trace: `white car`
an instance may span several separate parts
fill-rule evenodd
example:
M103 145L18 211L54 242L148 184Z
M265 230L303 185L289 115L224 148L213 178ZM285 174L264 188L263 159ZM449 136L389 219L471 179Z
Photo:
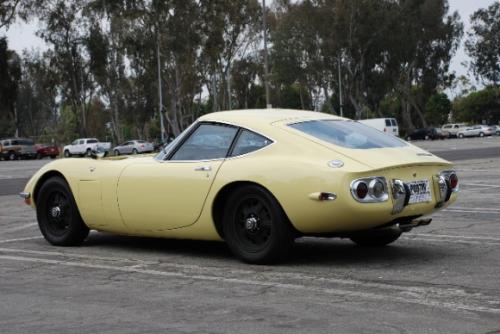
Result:
M461 131L464 131L467 126L465 123L450 123L448 124L444 124L441 128L442 131L447 132L449 133L450 137L458 137L458 133Z
M76 155L82 156L84 155L89 156L99 148L107 153L111 147L111 142L99 142L99 140L95 138L81 138L75 140L69 145L64 146L63 151L64 157L70 157Z
M359 120L359 122L375 128L380 131L397 136L399 136L399 129L398 124L396 119L392 118L373 118L375 119L371 119Z
M125 142L120 145L116 146L113 150L114 155L129 154L149 153L154 151L154 144L151 143L143 140L132 140Z

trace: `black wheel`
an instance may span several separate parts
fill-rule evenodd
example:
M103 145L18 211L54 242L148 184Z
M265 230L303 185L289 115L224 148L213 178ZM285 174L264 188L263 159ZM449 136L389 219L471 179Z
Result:
M64 157L69 158L67 157L71 157L71 155L69 151L70 150L65 150L64 153Z
M350 237L351 241L361 246L372 247L379 247L387 245L397 240L401 236L402 232L394 229L383 229L379 230L374 230L361 233L354 235Z
M134 148L132 152L133 155L137 155L138 154L138 150Z
M463 138L464 136L461 132L459 135L458 133L458 138Z
M51 155L50 158L52 159L56 159L57 156L55 155Z
M71 246L80 244L85 240L89 233L89 229L84 223L80 215L73 196L66 181L59 177L54 177L49 179L42 185L37 198L37 218L40 230L43 235L48 242L54 245L61 246Z
M227 203L223 221L223 227L224 237L231 251L242 260L249 263L261 264L274 262L284 257L293 243L293 234L286 216L276 199L264 189L257 186L252 185L239 188L233 192Z
M89 147L86 151L85 156L90 157L92 155L92 151Z
M18 158L17 154L13 151L10 151L8 154L8 159L12 161L17 160Z
M479 137L484 137L484 133L482 132L480 132L479 135Z
M38 153L36 155L36 159L40 160L41 159L43 158L42 154Z
M119 156L120 155L120 151L118 150L114 150L114 154L115 156Z

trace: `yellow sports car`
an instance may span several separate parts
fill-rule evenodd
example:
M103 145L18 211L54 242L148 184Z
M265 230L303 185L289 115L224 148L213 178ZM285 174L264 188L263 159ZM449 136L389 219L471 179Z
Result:
M380 246L394 242L401 234L417 226L429 224L430 220L423 217L447 206L456 200L459 180L450 163L402 140L357 122L323 113L292 110L269 109L231 111L208 114L199 119L154 157L120 157L105 159L62 159L47 164L32 177L21 196L35 209L41 232L50 244L62 246L78 245L86 239L90 229L126 235L211 240L225 240L233 253L247 263L268 263L280 259L292 245L295 238L302 236L324 236L349 238L359 245Z

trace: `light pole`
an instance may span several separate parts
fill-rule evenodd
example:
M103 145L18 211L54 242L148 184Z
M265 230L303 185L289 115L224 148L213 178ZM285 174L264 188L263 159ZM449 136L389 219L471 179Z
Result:
M157 61L158 83L158 87L159 109L160 123L161 139L161 143L164 144L165 142L165 130L162 110L163 110L162 92L161 75L160 49L160 35L158 30L157 37Z
M266 9L266 4L265 0L262 0L262 4L263 10L262 8L263 18L262 17L263 24L263 28L264 50L264 81L265 85L266 101L266 108L272 108L272 105L270 103L269 82L268 83L269 78L268 67L268 60L267 39L267 30Z
M341 70L341 57L339 54L338 59L338 72L339 90L339 94L340 112L340 116L343 117L343 104L342 89Z

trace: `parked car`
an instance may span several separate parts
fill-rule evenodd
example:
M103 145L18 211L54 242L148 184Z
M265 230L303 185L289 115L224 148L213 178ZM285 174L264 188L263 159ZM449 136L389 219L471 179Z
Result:
M8 138L0 140L0 156L4 159L10 160L25 159L32 159L36 157L36 151L33 140L25 138Z
M45 157L50 157L51 159L55 159L59 154L60 153L58 147L54 145L42 144L39 144L35 145L37 152L37 159L41 159Z
M392 118L373 118L375 119L370 119L360 120L361 123L368 125L377 129L380 131L397 136L399 136L399 127L396 119Z
M149 153L154 151L154 144L143 140L131 140L126 142L125 142L120 145L116 146L113 150L114 155L129 154Z
M83 139L78 139L72 142L72 144L64 146L63 151L65 157L70 157L73 155L77 155L84 156L82 155L91 156L92 152L97 150L98 147L103 150L104 150L106 154L110 150L111 146L111 142L99 142L99 140L95 138L81 138Z
M457 132L457 136L458 138L471 137L479 137L490 136L494 134L494 129L488 126L480 125L474 125L476 126L467 127Z
M479 137L487 136L491 136L496 134L496 128L495 128L491 126L483 125L479 125L480 129Z
M498 136L500 136L500 125L492 125L489 127L493 128L494 133Z
M45 165L28 182L21 196L36 210L40 229L47 241L54 245L78 245L86 239L90 229L137 236L226 241L231 251L242 260L251 263L266 263L275 261L288 254L294 239L303 236L345 237L360 245L382 246L393 242L412 228L431 223L431 218L421 218L447 207L456 200L459 183L451 163L391 135L386 134L361 123L318 112L274 109L220 112L204 115L154 157L91 160L61 159Z
M449 133L450 137L458 137L458 132L461 130L463 130L468 126L464 123L448 123L450 124L445 124L440 128L444 131Z
M422 129L417 129L415 130L407 136L407 140L429 140L444 139L449 137L449 133L445 132L438 128L424 128Z

